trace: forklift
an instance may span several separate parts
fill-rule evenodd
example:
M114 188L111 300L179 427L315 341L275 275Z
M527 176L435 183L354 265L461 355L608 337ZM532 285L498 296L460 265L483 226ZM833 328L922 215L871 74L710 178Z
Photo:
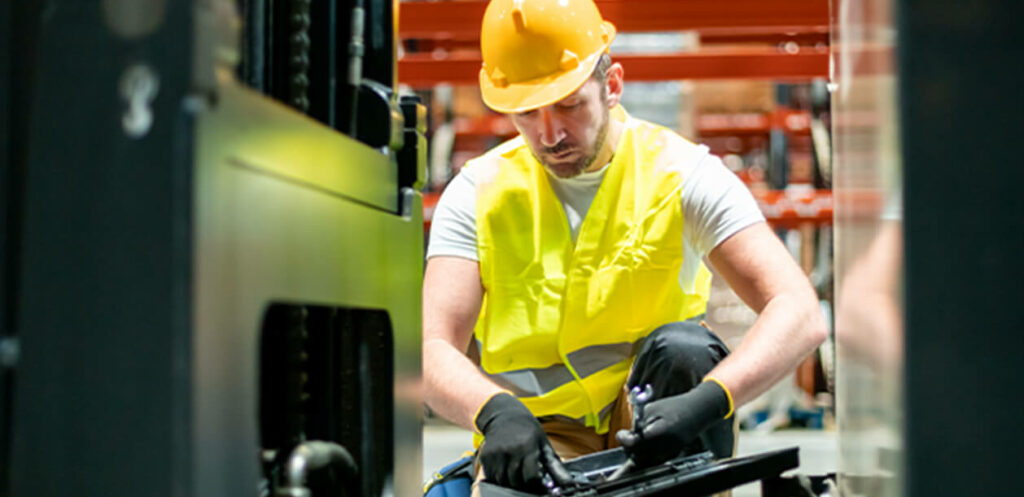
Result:
M361 496L414 495L421 490L420 308L423 232L420 188L425 169L425 109L415 97L396 92L395 2L380 0L202 0L188 3L161 0L5 1L0 26L2 135L0 279L0 356L0 496Z

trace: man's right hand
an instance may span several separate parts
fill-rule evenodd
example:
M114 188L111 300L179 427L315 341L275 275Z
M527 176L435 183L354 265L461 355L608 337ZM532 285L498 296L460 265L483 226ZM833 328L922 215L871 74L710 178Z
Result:
M506 393L500 393L490 398L480 410L475 420L476 427L485 437L479 452L479 458L487 480L498 485L515 489L536 491L543 489L542 478L545 471L557 482L563 483L568 474L549 442L540 424L531 412L515 397Z

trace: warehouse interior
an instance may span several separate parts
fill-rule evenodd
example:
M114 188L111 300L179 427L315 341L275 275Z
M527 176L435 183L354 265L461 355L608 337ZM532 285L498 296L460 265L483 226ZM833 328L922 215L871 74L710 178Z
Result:
M487 0L18 0L0 10L0 496L416 496L438 485L443 468L474 450L473 432L444 419L424 403L421 358L424 259L436 205L466 162L519 135L509 116L488 109L481 97L481 24ZM1024 495L1014 472L1024 438L1014 422L1024 410L1017 366L1024 320L1017 311L1024 242L1015 120L1024 112L1020 2L885 0L593 0L618 31L609 53L625 70L624 109L709 149L748 188L763 216L813 286L829 332L824 344L769 390L736 410L738 459L752 457L740 471L707 461L710 477L672 476L681 490L645 487L556 490L547 495L707 495L731 488L735 497ZM733 350L759 316L716 274L703 320ZM799 462L775 468L779 449L799 448Z

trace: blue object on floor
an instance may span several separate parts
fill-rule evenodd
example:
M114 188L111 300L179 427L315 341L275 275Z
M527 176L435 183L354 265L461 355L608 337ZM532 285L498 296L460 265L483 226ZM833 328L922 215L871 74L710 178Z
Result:
M801 426L812 429L823 429L824 425L824 409L820 407L813 407L808 409L795 407L789 408L789 415L792 425Z
M473 480L473 465L475 454L466 456L444 467L433 474L431 479L424 485L424 497L470 497Z

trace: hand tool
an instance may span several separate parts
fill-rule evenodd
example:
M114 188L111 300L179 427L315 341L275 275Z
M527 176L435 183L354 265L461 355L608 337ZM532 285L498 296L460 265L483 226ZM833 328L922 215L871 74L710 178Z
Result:
M632 431L639 436L642 436L642 424L644 407L653 395L653 390L650 384L646 384L642 388L638 385L633 387L629 392L628 399L632 407L633 413L633 422ZM606 479L606 481L614 481L632 470L636 465L635 460L631 457Z

